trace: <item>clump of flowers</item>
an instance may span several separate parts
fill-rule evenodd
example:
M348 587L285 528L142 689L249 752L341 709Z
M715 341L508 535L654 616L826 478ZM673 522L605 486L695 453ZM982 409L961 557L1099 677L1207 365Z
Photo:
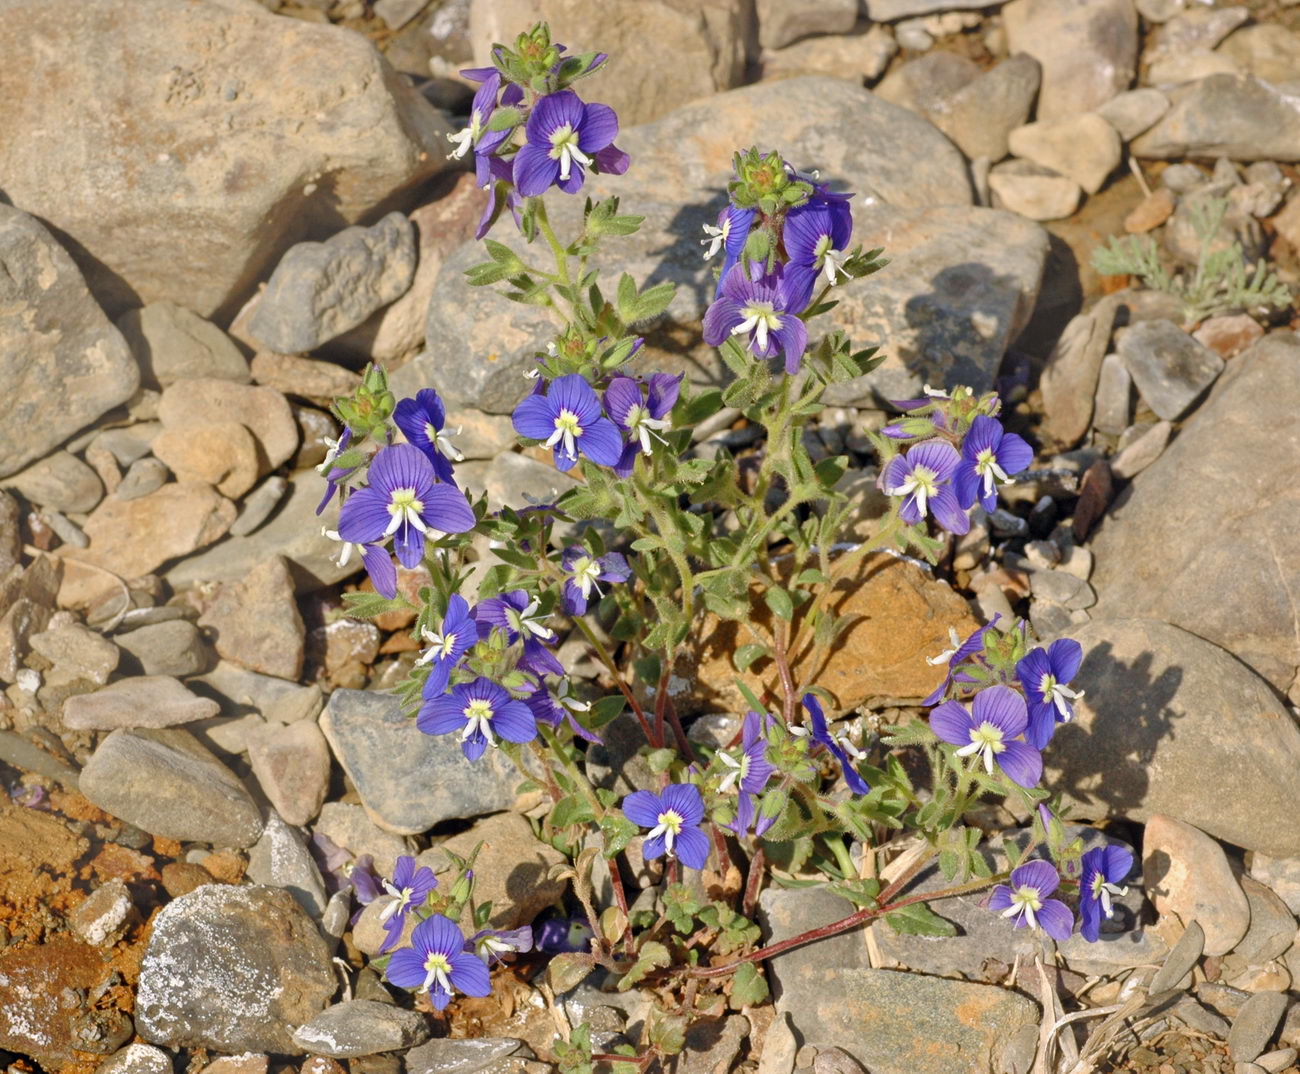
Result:
M830 597L885 547L940 560L948 534L965 534L974 505L995 509L999 489L1031 464L1029 444L1002 424L1000 397L956 386L897 404L901 415L873 439L891 509L869 542L842 543L854 506L839 488L846 458L812 460L804 433L830 386L869 375L882 359L836 330L813 332L831 293L881 269L880 251L853 246L852 195L804 175L774 150L737 152L725 206L705 232L703 257L719 270L702 335L720 351L733 379L723 388L695 386L647 341L674 294L671 284L642 287L628 274L603 289L589 264L603 240L640 227L612 198L584 200L580 233L565 242L551 226L546 199L589 192L593 176L621 174L628 166L611 108L583 100L573 86L605 65L603 54L567 55L540 25L493 50L494 66L467 73L482 85L452 151L474 154L479 182L490 191L484 233L510 208L519 249L492 240L468 280L557 312L555 337L540 341L511 420L524 448L541 450L578 481L556 499L492 509L460 486L446 402L432 386L398 401L376 367L335 411L346 427L321 474L341 503L337 539L360 552L374 591L345 594L352 615L413 612L412 639L420 651L398 691L419 732L456 741L465 760L426 775L430 783L463 777L458 767L510 762L550 806L536 821L537 837L570 858L571 898L539 931L492 929L493 907L474 904L472 858L444 883L406 857L385 885L384 949L374 961L393 985L425 994L439 1012L457 995L484 996L501 961L547 958L552 989L564 993L600 966L627 988L650 981L657 997L635 1065L681 1050L682 995L698 1006L761 1004L767 992L755 905L771 877L818 877L858 907L854 914L790 942L803 942L877 920L907 931L943 936L953 928L905 888L931 859L953 885L925 901L988 887L990 910L1063 940L1075 917L1058 893L1077 898L1084 936L1093 939L1132 860L1114 847L1082 857L1066 840L1041 774L1056 726L1072 718L1083 651L1066 638L1040 648L1024 622L986 624L939 656L928 720L873 730L812 676L845 627ZM691 738L677 709L678 667L709 615L744 631L732 659L747 705L721 739ZM1046 854L994 875L966 814L980 799L1013 796L1036 819L1030 849ZM624 794L593 782L587 750L616 719L640 736L639 761L618 774L640 783ZM761 449L749 459L695 449L691 431L727 407L760 432ZM877 879L902 829L926 847L912 871L887 886ZM631 860L664 880L632 904L624 887ZM926 751L931 784L918 789L896 754L907 747ZM603 669L594 684L565 667L575 644ZM577 1033L562 1045L575 1066L596 1059ZM399 585L398 566L428 572L418 595ZM598 905L594 857L604 857L608 905Z

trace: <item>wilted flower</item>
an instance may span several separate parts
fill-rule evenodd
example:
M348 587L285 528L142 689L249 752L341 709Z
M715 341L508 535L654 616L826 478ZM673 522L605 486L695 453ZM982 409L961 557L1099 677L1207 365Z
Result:
M852 747L845 738L838 740L831 735L823 710L815 695L808 693L803 697L802 702L809 714L811 726L811 739L827 748L835 756L841 767L845 781L851 791L856 794L868 794L870 789L869 785L855 769L846 746ZM863 755L855 750L859 758Z
M466 949L471 951L487 965L503 961L503 955L529 951L533 949L534 939L532 927L526 925L512 930L484 929L470 937L466 944Z

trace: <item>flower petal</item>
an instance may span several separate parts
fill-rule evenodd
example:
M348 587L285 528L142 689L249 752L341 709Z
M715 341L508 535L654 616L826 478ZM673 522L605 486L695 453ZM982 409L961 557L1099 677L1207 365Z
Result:
M697 826L704 818L704 804L699 788L690 782L682 784L671 784L664 788L660 796L663 806L676 812L687 826Z
M798 372L808 343L808 335L805 323L796 316L788 316L783 318L781 327L773 333L784 354L784 367L787 375L793 375Z
M410 444L397 444L381 449L374 457L369 468L369 486L386 493L399 489L413 489L417 499L423 499L422 493L435 483L435 474L427 457L416 447Z
M929 501L930 508L936 520L942 528L956 535L963 535L969 532L970 524L969 513L960 507L956 494L951 485L941 485Z
M1068 683L1076 676L1082 661L1082 647L1077 641L1067 638L1062 638L1052 642L1047 651L1047 658L1057 683Z
M461 731L469 721L464 714L464 703L454 695L445 694L424 703L417 716L417 726L420 731L433 736Z
M531 741L537 737L537 727L532 711L521 701L511 700L495 709L491 724L493 731L507 741L518 743Z
M427 957L432 952L448 957L463 950L464 935L455 923L444 915L437 913L431 915L416 927L412 935L412 948Z
M412 990L418 989L423 985L425 974L422 955L412 948L403 948L393 953L385 972L385 978L391 983L403 989Z
M1033 887L1044 899L1059 888L1059 876L1056 869L1046 860L1036 859L1024 863L1012 871L1010 879L1011 886L1017 889L1024 886Z
M540 195L552 185L559 176L560 168L559 161L551 158L547 150L529 143L521 146L514 157L513 166L513 181L519 193L523 196L528 197Z
M937 438L919 442L908 449L907 458L910 470L921 464L936 474L940 482L949 480L961 458L949 442Z
M1006 686L997 685L982 690L975 696L972 706L973 721L977 724L987 721L1004 732L1007 737L1019 736L1025 729L1028 721L1025 701L1019 693Z
M1042 754L1030 745L1019 741L1005 743L1006 748L997 758L998 764L1009 778L1015 783L1027 789L1035 787L1041 779L1043 767Z
M353 491L340 510L338 531L341 539L353 543L366 544L382 539L391 517L388 507L389 499L386 493L377 488L369 487Z
M970 715L962 704L954 700L950 700L932 710L929 719L930 727L939 739L950 744L964 747L971 742L970 733L974 723Z
M403 522L394 535L394 550L399 561L408 570L416 568L423 561L425 544L425 535L408 522Z
M448 956L450 970L449 977L451 982L456 988L467 996L484 997L491 994L491 985L489 967L473 954L462 952Z
M387 549L378 545L364 545L362 553L362 560L368 575L377 592L388 599L395 599L397 592L397 572L391 556Z
M619 463L625 445L622 437L614 423L605 418L600 418L585 427L582 437L576 442L580 452L596 464L611 467Z
M1104 853L1104 864L1101 870L1107 882L1120 885L1127 878L1132 870L1134 862L1133 854L1126 848L1112 845L1105 848Z
M1064 902L1054 899L1049 899L1044 902L1037 912L1037 922L1044 932L1055 940L1063 942L1069 938L1073 929L1074 918L1072 913Z
M987 906L990 911L998 912L1007 909L1012 905L1011 890L1007 885L997 885L989 898Z
M611 145L617 136L619 129L619 122L614 109L607 105L599 103L589 103L585 105L579 129L579 148L586 154L593 154Z
M1033 460L1034 452L1031 446L1022 438L1015 434L1006 434L999 445L996 454L999 465L1007 475L1013 475L1020 472L1030 465Z
M744 320L737 302L728 297L722 297L713 302L707 309L703 322L703 340L710 346L716 347L722 345L735 327ZM726 279L728 280L736 274L732 273Z
M709 856L710 844L708 837L697 827L685 827L678 835L675 841L674 850L682 864L692 869L701 870L705 867Z
M440 483L429 488L422 498L423 508L420 513L421 519L431 528L447 533L462 533L473 529L476 523L475 515L464 494L456 485Z
M636 381L629 377L613 377L604 393L604 404L606 412L622 428L627 429L627 417L632 407L642 405L642 393L641 388Z
M622 811L629 820L642 827L653 828L658 824L658 815L664 811L664 807L658 795L646 790L639 790L631 793L624 798L622 805Z
M562 410L568 410L577 417L580 428L584 429L601 416L600 404L593 389L581 374L573 373L561 376L552 381L548 390L548 397L552 413L557 414Z

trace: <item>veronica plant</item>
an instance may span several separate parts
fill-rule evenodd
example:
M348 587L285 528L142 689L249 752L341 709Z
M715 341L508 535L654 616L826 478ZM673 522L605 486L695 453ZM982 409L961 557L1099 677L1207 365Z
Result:
M1002 426L999 397L956 386L897 403L900 416L872 439L892 507L869 542L842 542L855 506L839 488L847 458L812 459L804 436L828 386L867 375L882 359L836 330L815 331L843 286L858 286L885 261L853 243L852 196L802 174L776 151L738 151L717 225L706 226L703 256L719 268L702 329L730 373L725 387L693 386L655 341L673 285L641 286L626 272L610 287L591 265L604 243L641 227L614 196L592 196L628 168L614 112L573 88L605 65L603 54L567 55L542 24L493 50L494 67L467 73L480 82L469 127L454 138L456 154L473 152L486 206L481 230L501 230L468 280L555 314L512 418L520 440L581 480L553 502L490 507L459 487L446 405L431 387L398 402L378 368L335 410L346 429L321 474L342 502L338 539L361 548L374 591L345 594L352 615L412 609L419 654L399 691L420 732L458 737L465 766L501 753L550 804L534 821L538 838L567 854L578 926L549 924L582 945L487 929L492 907L473 905L472 860L437 886L406 862L388 885L401 900L386 919L392 943L417 918L409 943L376 959L394 984L426 993L439 1011L457 993L482 994L490 967L509 957L550 957L550 986L561 993L600 967L625 989L653 980L658 1002L636 1054L604 1057L640 1068L679 1049L691 1014L763 1002L765 958L879 918L897 929L943 936L953 928L924 904L987 887L993 910L1061 938L1074 916L1054 894L1077 895L1080 846L1069 846L1039 778L1057 724L1072 718L1080 650L1067 641L1037 648L1025 623L990 623L930 662L947 666L920 719L869 735L814 679L845 627L831 594L858 581L865 559L890 547L938 562L977 502L987 509L1032 459L1028 443ZM748 705L729 740L708 747L687 737L672 694L677 666L708 621L734 621L742 635L731 658ZM760 890L767 884L827 884L859 907L845 919L764 948L752 919ZM978 799L1012 794L1036 818L1029 848L1053 856L1059 868L1007 845L1008 868L996 874L965 816ZM648 783L623 796L589 781L583 751L626 711L639 729ZM746 459L696 446L692 432L725 410L760 431L758 451ZM1121 861L1090 862L1083 918L1091 933L1119 876ZM604 669L596 685L571 678L556 649L571 630ZM658 888L629 905L622 861L630 849L664 876ZM935 859L952 886L922 897L906 891L917 872ZM562 238L550 221L554 199L577 199L576 233ZM931 784L918 788L896 754L906 747L926 753ZM577 1033L561 1049L571 1070L597 1059ZM599 906L591 870L604 857L612 902ZM901 848L912 864L882 880ZM489 548L490 564L473 564L472 543ZM454 768L427 779L456 780Z

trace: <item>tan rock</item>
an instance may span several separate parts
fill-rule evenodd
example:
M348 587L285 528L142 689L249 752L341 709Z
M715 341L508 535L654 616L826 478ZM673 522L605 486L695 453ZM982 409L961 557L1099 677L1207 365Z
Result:
M159 417L166 431L173 428L187 434L200 424L237 421L251 430L261 450L259 461L262 474L275 469L291 457L298 447L299 433L292 411L283 395L273 388L239 384L212 378L178 381L164 389L159 404Z
M331 362L315 360L299 356L263 351L255 355L251 364L251 373L255 383L273 388L286 395L294 395L327 405L332 404L336 398L351 395L360 382L360 375Z
M1250 923L1249 903L1236 879L1220 845L1197 828L1164 814L1155 814L1147 820L1142 846L1143 878L1146 892L1161 917L1159 929L1171 946L1190 922L1197 921L1205 932L1205 953L1212 956L1228 954L1245 935Z
M1140 234L1148 232L1165 223L1173 213L1176 206L1176 199L1174 193L1166 187L1160 187L1148 195L1129 213L1124 222L1125 231L1131 234Z
M152 452L183 482L200 482L214 486L224 495L233 499L241 498L257 481L261 468L259 461L261 453L258 442L246 426L236 421L222 421L197 424L189 427L179 426L166 427L153 441Z
M133 579L149 573L169 560L192 552L214 542L227 532L237 513L234 504L206 484L188 482L165 485L150 495L127 501L109 497L88 518L83 528L91 543L86 550L59 549L69 560L81 560L106 569L125 579Z
M1247 313L1209 317L1193 334L1193 338L1226 360L1248 349L1264 335L1263 327Z
M111 730L121 727L134 728L164 728L214 717L221 711L218 703L209 698L197 696L176 679L165 676L136 676L121 680L94 692L69 697L64 704L63 721L70 729Z
M1109 174L1120 164L1122 144L1116 130L1104 119L1095 113L1089 112L1061 119L1031 123L1011 131L1008 137L1008 144L1011 152L1071 178L1090 194L1098 192Z
M284 820L290 825L306 825L318 814L328 788L330 768L330 755L325 738L314 720L303 720L289 725L269 724L250 735L248 753L252 769L267 797Z
M224 585L198 623L215 631L215 648L221 656L251 670L296 681L300 674L304 656L305 628L295 602L293 581L286 560L276 555L253 568L242 581Z
M836 616L849 616L850 626L839 636L825 661L814 666L810 644L791 654L791 670L798 689L816 685L830 692L836 711L846 711L874 698L920 699L930 693L943 677L944 669L925 662L949 646L948 633L951 627L964 637L978 626L966 602L948 587L906 562L882 556L868 561L849 582L840 584L832 609ZM681 660L675 673L683 682L675 702L691 711L744 711L748 704L734 682L740 677L759 697L766 691L780 696L779 676L771 659L758 660L744 675L738 675L731 660L737 647L751 640L736 623L722 622L709 615L698 632L698 650ZM754 621L764 628L770 627L772 613L757 599Z

